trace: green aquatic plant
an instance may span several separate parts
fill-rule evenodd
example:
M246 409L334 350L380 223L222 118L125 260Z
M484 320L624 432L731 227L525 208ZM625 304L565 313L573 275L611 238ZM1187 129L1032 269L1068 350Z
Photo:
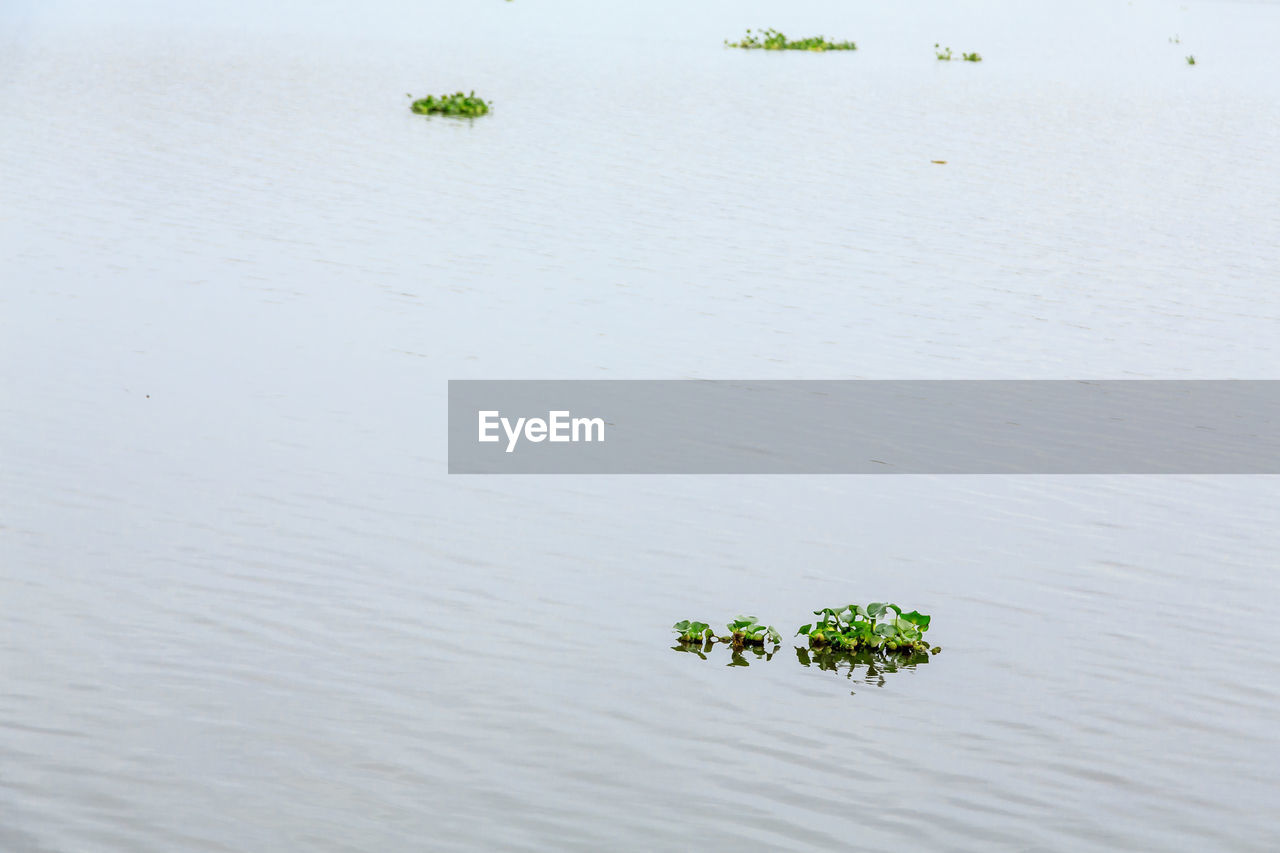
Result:
M781 644L781 636L775 627L761 624L755 616L740 616L726 625L727 634L720 636L705 622L685 620L676 623L671 627L677 634L677 642L684 644L696 644L720 642L739 648L746 646L761 646L769 639L775 646Z
M782 33L773 29L765 29L753 34L752 30L748 29L745 36L739 42L731 42L726 39L724 43L729 47L745 49L782 50L802 50L820 52L839 50L850 51L858 49L854 41L833 42L819 36L795 40L790 40Z
M714 640L714 632L707 623L687 620L683 620L676 623L671 628L678 633L678 642L688 644Z
M756 616L740 616L726 625L729 635L720 638L721 642L727 642L735 647L764 645L766 639L776 645L781 644L781 634L772 626L760 624Z
M1192 55L1187 55L1186 60L1188 65L1196 65L1196 58Z
M917 611L905 612L894 603L874 602L865 606L853 604L838 608L826 608L814 611L817 621L800 627L796 634L808 637L808 647L796 647L797 660L804 666L845 673L847 678L859 677L862 682L884 687L884 675L902 669L911 670L942 651L940 647L929 647L924 638L932 618ZM674 624L679 640L671 648L677 652L693 654L706 661L718 645L730 649L729 667L749 666L751 659L768 662L779 651L781 637L775 628L762 624L755 616L740 616L726 625L727 634L718 637L706 623L686 620Z
M952 61L956 58L952 50L949 46L945 48L941 48L939 44L935 43L934 48L936 58L941 61ZM971 62L981 62L982 58L980 54L976 52L968 53L962 52L960 56L960 60Z
M489 113L490 106L481 98L476 96L474 90L469 94L458 92L451 95L429 96L413 101L410 108L416 114L439 114L448 116L475 117Z
M821 618L817 622L801 626L796 633L807 637L811 648L817 649L829 647L844 651L871 650L880 653L939 653L940 647L929 648L924 639L932 618L916 611L905 612L894 603L874 602L866 606L853 604L840 608L824 608L813 613Z

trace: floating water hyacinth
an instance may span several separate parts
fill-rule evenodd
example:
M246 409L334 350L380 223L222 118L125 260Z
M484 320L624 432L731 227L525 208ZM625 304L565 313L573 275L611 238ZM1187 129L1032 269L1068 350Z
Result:
M781 635L774 627L761 624L755 616L740 616L726 625L726 635L716 635L715 631L706 623L697 621L683 620L674 624L671 629L678 633L678 642L682 644L696 644L720 642L739 648L747 646L763 646L767 640L777 647L781 642Z
M828 647L851 652L865 650L881 653L938 654L941 650L940 646L930 649L924 639L932 618L916 611L905 612L894 603L874 602L866 606L853 604L840 608L824 608L813 613L821 618L818 622L801 626L797 633L808 637L810 647L815 649Z
M729 635L720 638L722 642L727 642L736 647L748 645L757 646L763 646L768 639L775 646L781 644L781 635L774 627L761 624L755 616L740 616L726 625Z
M745 36L738 42L725 41L725 46L744 49L785 50L801 50L817 52L833 51L837 50L850 51L857 49L856 43L851 41L832 42L820 36L791 41L782 33L773 29L766 29L754 34L752 30L748 29Z
M934 46L936 58L941 61L951 61L956 59L950 47L942 48L936 42ZM976 52L968 53L962 52L959 58L964 61L971 62L981 62L982 58L980 54Z
M814 611L819 621L801 626L797 631L797 636L806 636L811 649L830 648L849 652L868 651L876 653L937 654L942 648L929 646L923 637L930 627L931 617L916 611L904 612L896 603L874 602L865 606L857 604ZM771 644L775 647L781 643L781 636L774 627L762 624L755 616L740 616L726 625L727 634L719 635L705 622L685 620L675 623L671 628L677 632L679 644L705 646L718 642L738 648Z
M683 620L674 624L673 628L678 634L678 643L697 643L714 640L714 632L707 623L688 620Z
M489 105L481 98L476 96L474 90L469 94L458 92L451 95L429 96L413 101L410 108L415 114L439 114L449 116L472 117L483 115L489 112Z
M855 604L813 611L820 620L800 627L796 634L807 637L808 647L795 647L796 658L802 666L844 673L845 677L884 687L884 676L901 670L911 670L942 651L940 647L929 647L924 638L932 618L916 611L905 612L894 603L874 602L865 606ZM758 662L771 661L780 649L781 638L775 628L761 624L754 616L739 616L725 627L729 633L720 637L706 622L684 620L672 626L678 635L673 651L693 654L706 661L719 646L730 650L727 666L748 667L753 659Z

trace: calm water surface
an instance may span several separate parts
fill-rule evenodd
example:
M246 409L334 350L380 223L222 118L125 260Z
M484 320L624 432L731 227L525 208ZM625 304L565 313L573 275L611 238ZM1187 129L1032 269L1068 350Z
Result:
M950 850L1272 850L1280 833L1278 483L1272 477L462 478L445 475L445 381L450 378L1279 378L1280 5L1224 2L946 3L587 2L99 4L17 1L0 10L0 829L2 851L475 850L820 850L876 844ZM816 607L881 597L932 613L941 657L877 680L801 667L791 650L744 668L668 650L672 621L753 613L791 629ZM856 54L771 55L723 50L721 40L760 25L859 41ZM473 122L411 116L405 95L462 89L493 99L494 114ZM934 41L984 54L980 65L934 61Z

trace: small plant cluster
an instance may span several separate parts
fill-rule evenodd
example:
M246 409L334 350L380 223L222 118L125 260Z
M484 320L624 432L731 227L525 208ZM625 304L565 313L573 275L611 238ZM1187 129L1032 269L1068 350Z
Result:
M744 49L787 50L803 50L821 52L837 50L850 51L858 49L856 43L851 41L843 41L835 42L826 40L824 36L819 36L795 40L790 40L782 33L773 29L766 29L754 34L752 30L748 29L745 36L738 42L725 41L725 46Z
M678 636L678 642L685 644L697 644L719 642L738 648L749 646L763 646L767 640L777 647L781 642L781 635L774 627L761 624L755 616L739 616L726 625L727 634L719 635L706 623L697 621L683 620L672 625Z
M1187 55L1185 58L1187 64L1195 66L1197 62L1194 55ZM1176 35L1168 38L1168 42L1172 44L1181 44L1181 40L1180 36Z
M440 114L448 116L473 117L483 115L489 112L489 105L473 91L469 94L458 92L451 95L429 96L413 101L410 109L416 114Z
M820 621L800 626L796 634L807 637L810 649L831 649L848 652L868 651L876 653L938 654L941 647L930 648L923 637L930 627L931 616L914 611L905 612L894 603L874 602L865 606L856 604L813 611ZM718 634L707 622L683 620L672 625L679 643L685 645L708 645L718 642L740 648L749 646L780 645L782 637L773 626L764 625L755 616L740 616L726 625L726 634Z
M956 59L950 47L942 48L936 42L934 46L936 58L941 61L951 61ZM971 62L981 62L982 58L980 54L976 52L968 53L962 52L959 58L964 61Z
M905 612L892 603L874 602L865 606L853 604L839 608L825 608L813 612L820 621L801 626L796 635L808 637L808 647L795 646L796 659L802 666L843 673L848 679L883 688L886 674L913 670L941 651L941 647L930 648L924 639L932 617L915 611ZM717 646L727 647L730 652L728 666L741 667L773 659L780 649L781 637L775 628L762 624L755 616L740 616L727 624L724 634L718 634L707 622L683 620L672 625L678 639L671 649L707 660Z
M863 650L897 653L939 653L940 647L929 648L923 637L930 625L931 617L916 611L905 612L894 603L874 602L866 606L853 604L840 608L824 608L813 613L822 618L817 622L801 626L797 633L808 637L810 647L816 649L828 647L849 652Z
M678 634L678 643L700 643L705 641L710 642L716 639L713 629L706 623L698 621L683 620L674 624L673 628Z

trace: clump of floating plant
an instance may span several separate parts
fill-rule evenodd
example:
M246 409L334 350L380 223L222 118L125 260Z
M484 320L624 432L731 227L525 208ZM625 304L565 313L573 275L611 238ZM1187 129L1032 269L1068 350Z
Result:
M825 608L813 612L820 620L800 627L796 634L808 637L808 646L794 649L802 666L845 673L845 677L884 687L885 675L902 670L913 670L941 651L940 647L929 647L924 638L932 617L915 611L905 612L893 603L874 602L865 606L853 604L839 608ZM705 661L718 645L730 649L729 666L749 666L751 657L758 661L770 661L780 648L781 637L774 627L762 624L755 616L740 616L726 625L727 634L719 635L705 622L683 620L672 625L678 636L674 651L694 654Z
M677 641L684 644L699 644L705 641L712 641L716 638L714 632L708 624L703 622L686 620L675 623L672 627L679 634Z
M416 114L439 114L448 116L475 117L489 113L489 104L475 94L474 90L467 94L460 92L451 95L429 96L413 101L410 109Z
M763 646L767 640L777 647L781 642L781 634L772 626L761 624L756 616L739 616L726 625L726 634L718 635L706 622L683 620L674 624L672 628L678 635L677 642L685 645L708 644L719 642L738 648L749 646Z
M822 36L793 40L788 39L783 33L773 29L765 29L755 33L748 28L745 36L737 42L731 42L726 39L724 43L729 47L745 49L782 50L802 50L818 52L839 50L850 51L858 49L854 41L830 41Z
M1194 55L1189 55L1185 58L1188 65L1196 65L1197 63Z
M934 46L936 58L941 61L951 61L957 59L950 47L942 48L936 42ZM969 53L961 52L959 59L970 62L981 62L982 58L980 54L976 52Z
M732 651L728 666L749 666L748 653L757 659L770 660L781 644L781 636L775 627L761 624L755 616L740 616L726 625L727 634L719 636L707 623L693 620L682 620L671 627L678 634L676 644L672 647L675 651L692 653L705 660L717 643L727 646Z
M867 650L882 654L937 653L941 651L940 647L929 648L923 637L931 621L930 616L915 611L905 612L894 603L874 602L866 606L853 604L840 608L824 608L813 613L821 618L817 622L801 626L796 634L807 636L811 649L832 648L841 651L852 652Z
M775 646L781 644L781 636L775 627L760 624L756 616L739 616L734 620L726 625L726 629L730 632L728 636L723 636L719 638L721 642L726 642L735 647L752 646L763 646L768 639Z

